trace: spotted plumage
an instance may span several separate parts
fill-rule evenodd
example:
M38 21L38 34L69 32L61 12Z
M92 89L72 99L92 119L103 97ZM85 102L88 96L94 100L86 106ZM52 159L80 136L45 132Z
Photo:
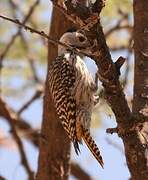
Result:
M86 144L94 156L98 161L103 168L103 161L98 148L91 136L89 130L90 130L90 126L92 110L95 104L96 96L95 97L96 89L96 85L83 60L83 57L65 48L66 47L59 46L58 57L54 60L50 66L49 71L49 75L48 79L49 81L49 85L52 97L58 116L61 122L71 141L73 142L76 153L78 154L79 150L79 144L83 139ZM78 32L67 32L61 37L60 41L65 43L76 48L80 48L82 50L87 50L90 45L86 37L82 33Z

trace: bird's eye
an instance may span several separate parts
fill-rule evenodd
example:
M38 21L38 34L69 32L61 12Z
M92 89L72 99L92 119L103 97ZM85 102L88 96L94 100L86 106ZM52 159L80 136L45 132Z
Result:
M81 36L78 37L80 42L83 42L87 39L85 37Z

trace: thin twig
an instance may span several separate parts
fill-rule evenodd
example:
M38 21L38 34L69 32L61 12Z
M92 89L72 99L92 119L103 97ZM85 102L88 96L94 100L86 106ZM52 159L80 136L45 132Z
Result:
M30 66L33 78L33 80L37 83L41 84L42 83L37 74L37 69L36 68L34 59L30 57L28 57L28 61Z
M46 34L45 33L44 31L40 31L32 28L32 27L25 25L18 20L19 19L14 19L1 15L0 14L0 18L1 18L14 23L21 26L22 27L26 30L28 30L32 33L38 34L39 35L47 39L48 39L49 42L56 45L58 44L69 49L74 52L80 55L86 56L92 58L92 55L81 51L78 49L72 47L66 44L54 39L50 37Z
M20 153L21 158L21 162L24 167L26 170L29 176L29 180L34 180L34 174L32 170L30 168L26 155L24 149L23 144L17 132L17 129L14 122L15 122L15 116L13 112L8 108L6 104L2 99L1 97L0 100L0 109L1 113L3 113L4 114L6 119L10 125L11 126L12 134L18 146L18 149Z
M1 55L0 53L0 78L1 76L1 71L3 63L4 58L8 52L10 48L13 44L17 36L19 36L21 33L21 28L19 28L17 32L15 33L17 34L14 34L9 42L2 53ZM25 16L23 21L22 24L25 24L28 20L34 11L35 7L39 4L40 0L36 0L34 4L30 7L28 14ZM16 7L14 3L11 1L10 0L11 5ZM1 94L1 90L0 88L0 92Z
M34 81L38 83L40 83L40 81L37 75L37 73L33 59L29 57L28 60L30 66L32 71ZM14 18L17 18L17 16L16 12L21 10L19 8L17 5L17 4L14 3L13 0L9 0L9 1L13 15ZM28 46L27 40L23 34L21 30L19 34L23 42L24 46L26 50L27 51L31 50L30 49ZM25 16L24 13L23 16ZM19 29L20 31L20 28Z
M17 129L17 131L23 135L23 137L27 138L27 139L33 143L33 145L38 146L38 142L39 142L38 140L39 134L38 130L36 130L32 129L32 128L28 122L27 124L27 121L20 117L17 112L15 112L12 108L8 107L8 106L7 104L7 109L9 109L9 113L10 111L12 116L13 114L13 122L15 125ZM0 100L0 116L7 120L8 119L9 121L9 117L8 115L5 111L5 109L4 102Z
M128 14L123 12L119 9L118 11L119 15L123 16L121 17L122 18L118 20L116 24L116 25L111 28L105 33L105 37L107 37L113 32L117 30L124 29L132 29L132 26L129 25L128 20ZM121 25L123 21L124 23L125 19L127 21L127 25Z
M28 106L41 96L43 92L43 87L41 86L40 85L34 94L31 98L31 100L30 98L28 102L27 102L19 109L18 114L19 116L26 108L27 110Z
M128 25L130 24L124 25L121 26L120 24L118 24L116 25L108 31L105 33L105 36L106 38L114 32L118 30L127 29L128 30L132 30L132 26Z
M15 4L16 3L12 1L14 0L9 0L10 8L12 12L14 18L17 18L16 13L17 9L18 11L18 6Z
M0 56L0 69L2 66L2 62L3 60L10 48L13 44L17 36L20 35L21 31L21 26L16 33L17 34L14 34L12 38L5 48L3 52ZM23 21L22 20L22 24L25 24L28 20L34 11L35 7L38 5L40 0L36 0L35 2L31 7L28 13L25 17Z
M91 178L88 174L88 173L85 172L78 164L72 163L71 164L71 174L77 178L77 179L82 180L91 180Z
M17 18L17 12L18 12L23 16L21 17L25 17L27 15L20 9L19 5L14 2L14 0L9 0L9 2L12 8L11 9L14 15L13 14L14 18ZM28 21L34 28L38 28L37 27L35 23L32 18L32 16L30 16L30 19L29 17ZM16 12L14 12L15 9ZM34 12L34 11L33 10L33 12Z
M34 63L34 59L30 56L32 55L28 55L28 58L27 58L29 65L31 69L31 73L32 71L34 81L40 84L41 84L41 80L39 78L37 74L37 71ZM20 36L23 42L23 44L27 52L27 54L29 54L30 48L29 47L29 43L28 43L26 38L25 37L21 31Z

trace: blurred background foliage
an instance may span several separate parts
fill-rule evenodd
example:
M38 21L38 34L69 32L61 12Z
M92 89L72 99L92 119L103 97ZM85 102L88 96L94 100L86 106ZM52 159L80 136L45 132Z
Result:
M20 30L18 25L0 19L0 58L2 62L2 67L0 70L0 90L1 96L17 113L22 106L22 105L30 99L40 86L43 86L46 77L47 65L47 48L48 44L47 41L42 38L23 29ZM129 105L131 105L132 96L133 74L133 66L132 43L132 26L133 22L132 11L132 0L106 0L106 4L101 15L101 20L106 37L107 43L109 46L114 61L116 61L119 56L124 56L127 60L122 69L121 76L120 78L122 82L124 90L128 99ZM26 24L32 27L48 34L49 30L52 11L52 3L48 0L41 0L28 20ZM0 14L16 19L17 17L22 23L30 8L35 1L31 0L0 0ZM42 95L36 102L32 104L20 115L25 118L27 122L39 129L42 117ZM109 107L102 98L96 108L94 109L92 127L95 128L101 127L103 123L101 120L108 118L114 118ZM0 133L1 131L0 139L4 137L7 133L7 129L3 123L4 119L0 118ZM3 54L11 40L19 30L20 32L20 36L19 34L4 57ZM87 64L92 72L96 69L94 62L87 61ZM100 96L104 97L101 84L99 84ZM40 116L36 116L34 115L39 108ZM5 144L0 143L0 147Z
M8 52L3 64L2 77L7 79L12 78L17 74L17 77L27 80L30 76L28 83L30 84L32 71L29 67L27 58L30 56L36 64L38 66L46 66L47 62L47 43L40 37L24 30L21 30L21 33L27 44L27 48L22 37L18 36ZM123 25L130 23L131 26L132 22L131 14L132 10L132 5L131 0L125 0L121 1L115 0L107 0L106 5L101 15L101 20L103 24L104 31L107 32L110 28L114 27L118 20L122 19L122 14L119 13L120 10L129 15L128 20L123 21L122 24ZM39 5L35 9L35 10L29 19L27 24L39 30L42 30L48 34L50 24L50 20L52 8L52 4L46 0L42 0ZM29 1L25 0L21 1L17 0L2 0L0 3L0 11L3 15L7 15L7 16L16 18L23 21L24 15L26 15L34 1ZM18 26L9 22L4 22L6 21L1 20L1 25L0 32L1 36L0 43L0 53L2 54L5 49L11 38L18 30ZM107 38L107 42L111 48L117 48L120 46L128 46L128 41L130 37L126 29L121 29L120 31L116 31L112 33ZM11 91L12 86L8 86L3 83L8 81L2 81L1 88L2 94L8 96ZM21 92L16 88L17 93ZM45 75L44 78L42 76L41 78L45 79Z

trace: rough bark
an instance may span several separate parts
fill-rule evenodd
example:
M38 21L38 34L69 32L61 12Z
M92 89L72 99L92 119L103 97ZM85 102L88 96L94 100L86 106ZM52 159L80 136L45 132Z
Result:
M146 150L142 143L137 130L135 127L137 126L137 116L139 119L139 110L145 106L148 100L140 96L144 93L144 96L147 92L146 89L143 92L143 88L148 88L147 87L146 82L147 82L145 73L147 73L147 46L146 35L147 29L148 6L147 2L143 0L142 1L134 0L135 26L135 30L134 34L135 40L135 54L136 58L135 73L135 81L134 96L133 113L129 109L124 93L119 81L118 71L115 64L113 62L107 46L105 38L100 22L95 23L91 25L91 26L88 32L86 29L86 33L90 40L94 45L92 49L92 57L95 61L99 69L98 74L101 82L104 87L106 99L113 111L117 120L118 128L116 129L118 134L122 139L125 147L125 153L127 162L131 175L131 179L136 180L144 179L148 179L148 172L146 158L145 154ZM69 153L69 148L70 144L61 126L56 117L54 109L51 100L49 92L47 80L46 81L46 87L44 101L44 107L42 131L42 137L40 145L39 168L38 175L38 179L55 179L55 177L58 179L67 179L68 175L69 164L68 163L70 154ZM63 16L59 11L54 10L53 15L53 19L52 23L56 25L51 25L51 30L50 35L57 38L62 34L64 29L65 20L66 19L62 20ZM78 7L73 8L69 3L69 13L76 14L85 24L92 14L89 9ZM102 8L104 4L102 0L97 0L93 9L92 9L94 13L100 13ZM51 44L49 54L49 59L53 59L57 54L57 48ZM143 23L139 22L143 19ZM142 26L139 29L138 26ZM83 9L85 11L83 14ZM52 28L55 26L54 30ZM85 13L85 16L82 15Z
M134 9L134 44L135 60L134 81L134 91L133 108L132 110L134 115L138 117L138 122L142 122L143 117L147 123L143 123L142 127L148 134L148 17L148 2L145 0L140 0L142 1L135 0L133 5ZM135 146L135 151L132 156L137 158L133 161L133 162L130 169L132 174L132 179L148 179L148 153L146 153L147 149L146 151L147 146L144 137L147 138L144 132L140 132L143 133L143 138L142 136L138 136L137 138L139 142L139 143L133 141L133 146ZM131 155L130 151L129 153L129 157Z
M68 178L69 172L70 147L70 142L61 125L56 115L52 100L49 92L48 79L48 69L47 67L47 74L45 92L43 110L43 119L42 128L41 132L42 136L40 140L40 146L39 163L37 176L37 180L54 180L56 179L61 180L59 179L65 180ZM71 27L72 23L68 21L65 17L60 11L55 8L53 8L52 18L50 28L51 26L49 35L54 38L57 39L67 30L67 28ZM57 46L54 45L49 43L48 50L48 68L51 61L54 60L56 56L57 58Z
M140 115L139 114L139 110L143 116L148 116L148 112L144 114L140 111L144 108L145 109L148 104L148 97L147 99L148 93L148 2L145 0L140 0L142 1L135 0L134 3L134 43L135 57L135 61L134 88L134 94L133 109L133 113Z
M86 29L86 33L88 36L90 41L95 44L92 50L92 57L95 61L98 67L98 72L99 78L102 83L104 87L106 99L113 111L115 115L118 126L115 130L122 139L124 144L127 163L131 174L131 179L136 180L144 179L148 179L148 171L145 154L147 149L143 145L139 137L139 130L137 130L137 117L131 112L129 108L122 88L119 81L118 73L119 69L118 70L113 62L107 46L105 38L100 22L97 23L96 23L89 29L89 33ZM75 7L69 7L73 10L70 11L77 16L79 16L83 22L87 22L91 14L88 8L88 12L84 18L83 13L83 9L82 9ZM143 17L147 18L148 9L146 10L148 5L146 1L134 1L138 3L137 7L139 12L139 5L143 13ZM99 0L94 4L99 6L94 9L100 12L103 6L103 1ZM144 24L146 27L147 23L146 20ZM140 38L139 34L135 34ZM142 6L146 6L143 9ZM139 74L137 71L137 77ZM142 32L145 30L143 28ZM142 44L143 42L139 43ZM79 13L78 10L79 9Z

